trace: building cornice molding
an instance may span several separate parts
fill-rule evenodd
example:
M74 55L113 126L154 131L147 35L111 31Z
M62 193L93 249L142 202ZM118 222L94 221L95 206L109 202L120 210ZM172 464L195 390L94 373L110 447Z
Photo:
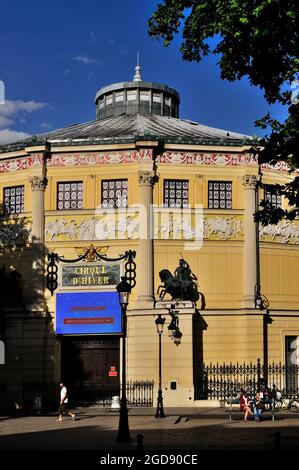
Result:
M48 168L61 167L86 167L104 165L126 165L155 160L158 165L178 166L183 165L194 166L244 168L244 170L250 172L258 167L257 157L250 153L218 152L207 151L203 152L177 151L166 151L162 153L158 153L155 147L145 147L144 148L126 149L109 149L101 152L94 150L92 153L89 148L82 151L75 151L69 152L64 149L59 153L55 147L51 149L51 155L47 160L46 164ZM0 174L4 173L43 167L44 161L44 147L40 147L40 152L26 153L7 154L7 159L0 155ZM261 166L266 173L273 174L282 173L290 179L293 179L287 172L286 166L285 162L279 162L273 167L266 165Z

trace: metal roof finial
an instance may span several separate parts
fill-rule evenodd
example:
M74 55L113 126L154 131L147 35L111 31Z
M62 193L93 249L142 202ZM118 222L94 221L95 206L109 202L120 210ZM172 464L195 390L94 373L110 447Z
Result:
M137 64L135 68L135 74L133 80L134 82L138 81L142 81L141 72L141 68L139 64L139 49L137 52Z

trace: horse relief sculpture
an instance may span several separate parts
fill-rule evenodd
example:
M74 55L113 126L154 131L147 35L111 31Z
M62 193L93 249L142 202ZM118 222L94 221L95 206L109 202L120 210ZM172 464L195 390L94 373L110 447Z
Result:
M173 300L190 301L195 304L201 296L201 309L205 309L205 299L204 294L198 291L197 278L193 273L188 263L183 259L179 259L179 265L176 269L173 275L168 269L164 269L159 272L160 279L163 284L158 287L157 293L159 296L160 300L163 300L166 294L170 294Z

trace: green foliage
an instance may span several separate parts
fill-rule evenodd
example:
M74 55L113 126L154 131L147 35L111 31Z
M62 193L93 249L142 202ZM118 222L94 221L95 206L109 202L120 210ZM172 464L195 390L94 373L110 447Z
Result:
M299 5L297 0L165 0L157 9L149 21L149 35L164 39L164 45L169 45L182 26L182 34L183 38L181 50L184 59L190 61L200 61L204 55L211 53L220 56L220 66L222 78L232 81L245 76L249 77L251 84L262 88L269 103L280 101L284 103L288 101L281 88L285 81L293 82L299 70L298 63ZM219 39L215 47L211 49L210 38Z
M163 40L167 47L177 33L182 35L181 53L184 60L200 62L204 56L211 54L216 55L219 59L221 78L231 81L239 80L243 77L247 77L252 85L261 88L269 105L278 102L289 106L289 117L283 124L274 120L268 115L256 121L256 125L264 129L271 128L271 134L262 140L263 147L258 150L260 163L286 161L292 170L299 169L299 112L298 97L292 89L294 84L299 85L299 0L164 0L158 7L148 22L150 35ZM265 223L278 217L291 217L292 211L288 213L276 212L275 218L266 203L262 208L263 216L261 220ZM296 201L295 213L299 211L299 182L294 190L297 197L290 193L289 201ZM284 189L287 198L290 189L287 185Z

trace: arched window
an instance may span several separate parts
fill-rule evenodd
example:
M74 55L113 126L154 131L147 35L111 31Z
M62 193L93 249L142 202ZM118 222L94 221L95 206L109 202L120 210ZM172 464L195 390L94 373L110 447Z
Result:
M4 365L5 363L5 346L4 342L0 340L0 365Z

